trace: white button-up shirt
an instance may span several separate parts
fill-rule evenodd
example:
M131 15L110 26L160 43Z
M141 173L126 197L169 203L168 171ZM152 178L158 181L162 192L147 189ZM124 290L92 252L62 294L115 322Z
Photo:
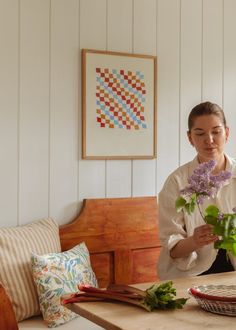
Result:
M183 211L178 214L175 208L175 204L176 200L180 194L180 190L184 188L188 185L188 178L192 175L194 170L199 164L197 158L181 166L168 177L158 197L159 213L159 236L162 247L158 263L158 274L161 279L168 279L187 276L197 275L209 269L216 257L217 251L212 244L207 245L189 254L189 256L180 258L171 258L170 251L179 241L192 235L195 228L205 223L197 207L194 212L190 215ZM216 198L206 200L202 206L202 211L210 204L214 204L224 213L232 213L232 209L236 206L236 161L226 155L226 170L232 173L231 180L219 190ZM236 271L236 258L230 255L231 263Z

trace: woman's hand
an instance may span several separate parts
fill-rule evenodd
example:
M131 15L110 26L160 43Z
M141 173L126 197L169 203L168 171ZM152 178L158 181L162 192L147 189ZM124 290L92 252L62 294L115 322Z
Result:
M195 228L194 231L192 238L193 237L194 244L196 245L196 249L200 248L204 246L212 243L218 240L218 236L213 233L213 226L209 224L205 224Z
M190 253L204 246L212 243L218 240L218 236L216 236L213 232L213 226L208 224L205 224L195 228L194 231L193 235L187 238L181 240L172 248L170 252L170 256L173 258L187 257Z

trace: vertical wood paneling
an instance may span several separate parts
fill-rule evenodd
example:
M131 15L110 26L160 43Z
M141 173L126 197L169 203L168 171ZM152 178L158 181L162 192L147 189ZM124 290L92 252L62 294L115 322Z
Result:
M87 48L105 50L106 48L106 33L107 35L106 27L107 23L106 10L106 0L80 0L80 9L81 7L80 14L80 45L81 49L83 48Z
M193 106L200 102L202 98L201 92L202 76L202 0L181 0L181 61L180 65L181 75L181 79L180 84L181 92L180 127L180 143L179 147L180 153L180 162L181 164L191 160L195 155L195 151L189 144L186 133L187 131L187 121L188 115Z
M108 14L107 33L107 50L113 51L126 52L132 52L133 25L132 12L133 14L132 0L110 0L106 2L108 6L107 10ZM107 177L106 182L106 197L114 197L131 196L132 192L131 183L132 175L131 171L132 167L132 161L128 160L120 161L113 160L111 161L107 161L107 169L106 173Z
M133 49L134 53L138 53L150 55L156 55L157 47L156 42L157 10L157 0L135 0L133 9L134 11L133 15L134 19L133 38Z
M134 11L133 15L134 19L133 38L133 49L134 53L146 54L151 55L156 55L156 32L157 34L156 27L157 11L156 0L134 0ZM132 196L141 196L156 195L156 159L152 160L133 160L132 183Z
M133 181L132 188L133 192L132 195L135 196L154 196L157 194L156 187L156 160L136 160L134 161L133 162L133 178L132 183Z
M223 0L203 0L203 53L202 64L203 68L202 85L202 101L208 100L222 105L222 94L223 60L223 14L222 10L223 6Z
M236 38L235 40L236 22L235 18L236 16L236 2L233 0L224 0L224 74L223 97L223 105L227 119L230 130L230 138L226 150L231 156L236 158L236 150L235 146L236 136L236 122L235 118L236 106Z
M108 9L107 7L108 14L107 33L107 50L114 51L132 52L132 42L133 34L132 36L133 28L133 0L107 0Z
M235 119L236 97L236 23L235 19L236 7L236 0L20 0L0 0L0 195L0 226L22 224L51 214L60 224L70 221L83 198L113 197L146 195L158 193L169 173L180 164L192 159L196 153L189 144L186 135L188 113L195 104L206 99L222 104L230 127L230 138L226 151L235 158L236 123ZM98 161L81 159L81 48L88 48L158 55L157 90L157 160L131 160Z
M118 160L116 161L107 161L107 197L111 198L114 197L127 197L131 196L131 161L126 161Z
M19 216L20 224L22 224L38 218L44 217L48 215L48 200L49 196L48 192L49 152L49 1L45 0L22 0L20 11L21 18L20 27L20 129L20 142L19 187Z
M50 180L50 215L62 223L70 221L78 212L77 198L78 180L78 148L79 144L78 123L78 91L79 47L79 31L78 27L79 5L78 0L70 0L69 5L67 0L51 0L51 84L50 90L51 94L50 99Z
M157 11L158 15L157 22L157 45L158 67L158 80L157 84L158 88L158 111L157 120L158 122L157 131L157 188L158 193L168 175L178 166L179 156L179 107L180 101L179 97L180 70L179 64L180 60L180 0L158 0L158 6Z
M18 0L1 0L0 3L0 226L6 226L17 225L17 201L18 179L18 153L17 149L18 145L17 141L18 135L18 53Z
M105 50L106 48L106 0L99 0L95 1L91 0L80 0L80 49L86 48L95 49L100 49ZM105 161L87 160L81 160L81 144L80 142L79 149L79 200L86 198L101 197L99 198L105 197L105 188L106 182L105 171L106 165ZM82 116L81 111L81 102L79 102L79 132L81 132L81 120Z

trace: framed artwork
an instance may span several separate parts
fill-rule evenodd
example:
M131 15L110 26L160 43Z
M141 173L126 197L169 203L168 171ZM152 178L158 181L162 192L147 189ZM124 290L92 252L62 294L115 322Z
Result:
M150 159L156 157L156 85L157 60L156 56L145 55L83 49L82 52L82 158L87 159Z

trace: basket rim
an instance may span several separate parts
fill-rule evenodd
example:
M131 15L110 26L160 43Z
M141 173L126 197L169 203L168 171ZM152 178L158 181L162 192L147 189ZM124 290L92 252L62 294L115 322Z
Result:
M232 296L228 296L216 295L208 294L200 291L199 288L202 287L209 287L217 289L229 289L233 287L236 289L236 285L228 285L230 286L224 285L199 285L201 286L197 286L191 287L188 289L188 291L192 296L202 298L200 299L205 299L213 301L227 302L236 303L236 295Z

